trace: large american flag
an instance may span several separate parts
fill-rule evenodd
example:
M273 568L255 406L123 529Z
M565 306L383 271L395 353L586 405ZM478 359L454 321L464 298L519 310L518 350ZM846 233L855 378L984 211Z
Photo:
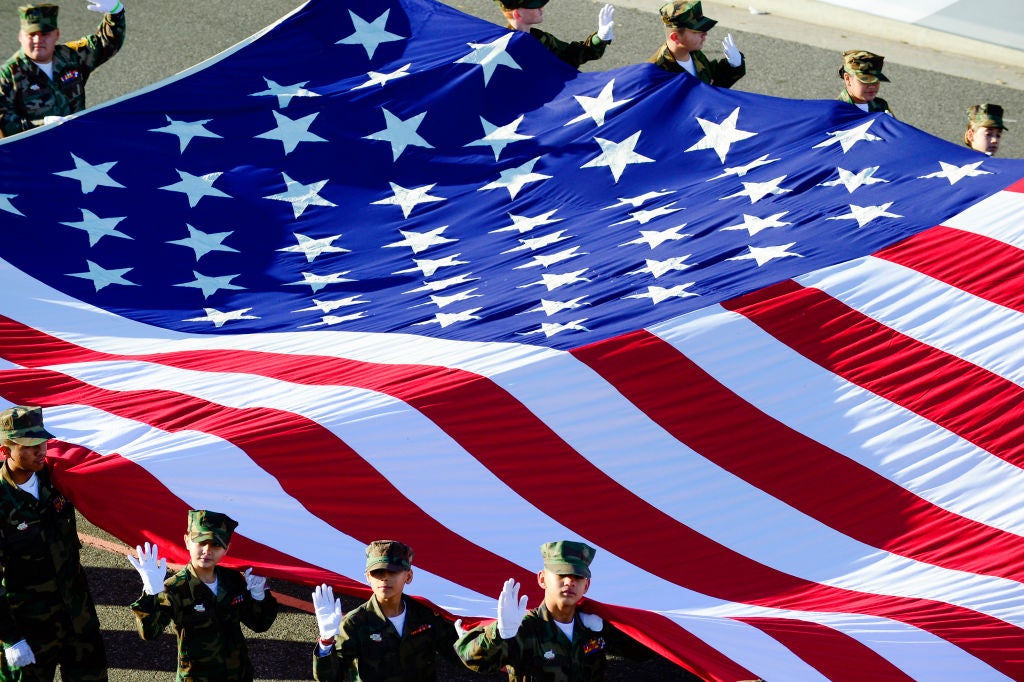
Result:
M187 508L216 508L241 522L229 558L262 574L363 593L363 548L374 538L399 538L416 548L415 593L468 620L492 618L501 582L516 577L536 606L540 543L578 538L598 547L589 607L707 680L1024 680L1024 409L1024 163L985 157L894 120L830 101L798 101L713 89L646 64L580 75L536 42L428 0L313 0L268 30L189 72L65 122L0 142L0 404L43 405L61 484L88 518L131 545L150 540L179 562Z

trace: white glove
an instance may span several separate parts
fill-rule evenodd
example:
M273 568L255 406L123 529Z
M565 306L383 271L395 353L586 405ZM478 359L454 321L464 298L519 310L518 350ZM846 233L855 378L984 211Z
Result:
M603 628L603 620L598 614L584 613L580 613L580 618L583 625L588 629L595 632L600 632Z
M119 0L89 0L88 10L103 13L116 13L124 9Z
M322 584L316 587L312 595L312 599L320 637L323 640L331 640L338 634L343 615L340 599L336 599L333 594L333 589L328 585Z
M739 67L742 63L742 56L739 50L736 46L731 34L727 34L727 35L722 42L723 51L729 64L734 67Z
M53 123L57 123L62 121L67 117L61 116L48 115L43 117L43 124L46 125Z
M604 42L609 42L613 40L614 14L614 6L610 4L605 4L599 12L597 36Z
M460 638L466 632L469 630L463 628L462 625L463 622L462 619L457 619L453 624L458 637Z
M504 639L510 639L515 637L525 616L528 597L524 595L520 599L519 594L520 585L514 579L510 578L505 582L498 598L497 617L497 623L500 636Z
M246 581L247 587L255 601L263 601L265 594L266 578L252 574L252 568L250 567L244 571L243 575Z
M163 592L164 588L163 584L166 577L166 558L158 559L158 547L147 542L144 547L140 546L135 547L138 559L131 555L127 555L127 559L140 575L142 579L145 594L155 595Z
M27 666L36 663L33 651L26 641L23 639L12 645L5 647L4 652L9 668L18 668Z

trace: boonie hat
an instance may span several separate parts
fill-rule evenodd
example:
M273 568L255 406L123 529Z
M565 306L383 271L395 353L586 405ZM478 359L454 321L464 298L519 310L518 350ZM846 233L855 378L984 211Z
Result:
M690 1L677 0L663 4L659 11L665 25L702 32L708 31L717 24L717 21L704 16L700 1Z
M574 541L557 541L543 544L540 549L544 562L544 568L549 570L558 575L576 575L588 578L592 577L589 566L596 552L595 549L583 543Z
M843 67L838 71L841 79L844 72L849 73L865 84L873 84L880 81L889 83L889 79L881 72L885 57L866 51L859 50L848 50L843 53Z
M982 127L997 128L1004 130L1008 130L1003 123L1003 109L1000 105L992 104L976 104L968 108L968 120L971 127L976 128Z
M188 533L190 540L196 543L214 541L222 547L226 548L230 542L234 530L239 524L225 514L206 510L190 510L188 514Z
M47 3L45 4L26 5L19 7L19 13L22 31L27 34L39 32L47 33L57 29L58 25L57 21L59 8L57 5Z
M411 568L414 552L411 547L400 542L392 540L378 540L370 543L366 549L366 573L382 568L394 572L406 571Z
M0 412L0 437L19 445L30 446L39 445L55 437L43 427L43 416L41 407L16 406Z

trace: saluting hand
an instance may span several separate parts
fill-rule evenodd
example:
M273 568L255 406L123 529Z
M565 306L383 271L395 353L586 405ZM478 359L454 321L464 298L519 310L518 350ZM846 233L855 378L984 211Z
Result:
M166 558L160 559L158 555L158 548L156 544L151 545L147 542L144 546L136 546L137 559L131 555L127 555L127 559L140 575L142 579L145 594L156 595L164 591L163 583L166 577Z
M316 587L312 595L312 599L321 641L333 640L339 631L343 615L340 599L334 597L332 587L326 584Z
M519 594L520 584L511 578L505 582L498 598L497 617L497 625L500 636L504 639L510 639L515 637L526 614L528 597L524 595L520 599Z
M734 67L739 67L742 62L742 56L733 39L730 33L722 40L723 51L729 64Z
M255 601L262 601L265 596L265 592L266 578L252 574L252 568L250 567L244 571L243 575L246 581L247 587Z
M609 42L613 40L614 17L614 6L610 4L605 4L599 12L597 36L604 42Z

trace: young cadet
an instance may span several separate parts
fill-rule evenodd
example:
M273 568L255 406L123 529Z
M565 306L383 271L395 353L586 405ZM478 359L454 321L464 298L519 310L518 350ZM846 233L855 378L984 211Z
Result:
M725 59L709 60L701 50L707 37L707 32L716 25L717 21L704 16L700 1L675 0L665 3L659 10L664 27L666 41L649 61L660 68L673 73L688 73L705 83L728 89L745 75L746 61L729 33L723 40L722 45Z
M877 95L881 82L890 82L882 72L884 57L864 50L848 50L843 53L843 64L838 73L845 86L838 99L870 113L883 112L893 115L888 103Z
M184 569L166 579L166 559L159 559L157 546L136 547L138 559L131 555L126 557L142 578L144 593L131 607L136 616L139 633L144 640L156 639L171 622L177 637L178 651L177 681L229 682L251 682L254 672L240 624L256 632L265 632L274 623L278 609L277 601L265 588L266 579L252 574L249 568L244 573L218 566L228 551L232 535L237 523L225 514L204 510L190 510L188 514L188 531L183 538L191 559Z
M582 41L565 42L535 27L543 22L543 8L550 0L496 0L508 22L507 26L510 30L526 32L536 38L561 60L577 68L584 63L602 57L608 44L613 40L614 8L611 4L605 4L599 12L598 21L598 30Z
M590 565L596 550L581 542L559 541L543 544L541 550L544 566L537 576L539 585L544 591L544 601L539 607L526 611L527 596L519 597L519 584L510 578L504 585L498 599L498 616L495 622L466 631L455 644L456 653L467 667L478 672L496 672L506 667L510 682L586 682L603 680L607 653L634 659L651 658L653 652L608 624L595 614L583 613L576 607L589 589L591 576Z
M41 407L16 406L0 412L0 445L7 455L0 468L0 638L3 648L0 658L0 680L53 680L58 664L64 681L107 681L107 665L99 621L81 561L74 505L52 484L51 469L46 460L47 442L52 436L44 427Z
M373 593L369 600L343 617L340 600L335 598L331 587L325 584L314 589L313 600L320 638L313 660L313 677L320 682L335 682L354 680L366 682L436 681L436 662L438 653L455 662L453 645L460 630L447 621L440 613L404 595L404 589L413 579L412 560L415 552L407 545L394 540L376 540L366 548L365 575Z
M1003 123L1003 110L1000 105L992 104L978 104L970 106L967 112L968 123L963 140L965 145L990 156L995 154L1000 144L1002 132L1007 129Z

